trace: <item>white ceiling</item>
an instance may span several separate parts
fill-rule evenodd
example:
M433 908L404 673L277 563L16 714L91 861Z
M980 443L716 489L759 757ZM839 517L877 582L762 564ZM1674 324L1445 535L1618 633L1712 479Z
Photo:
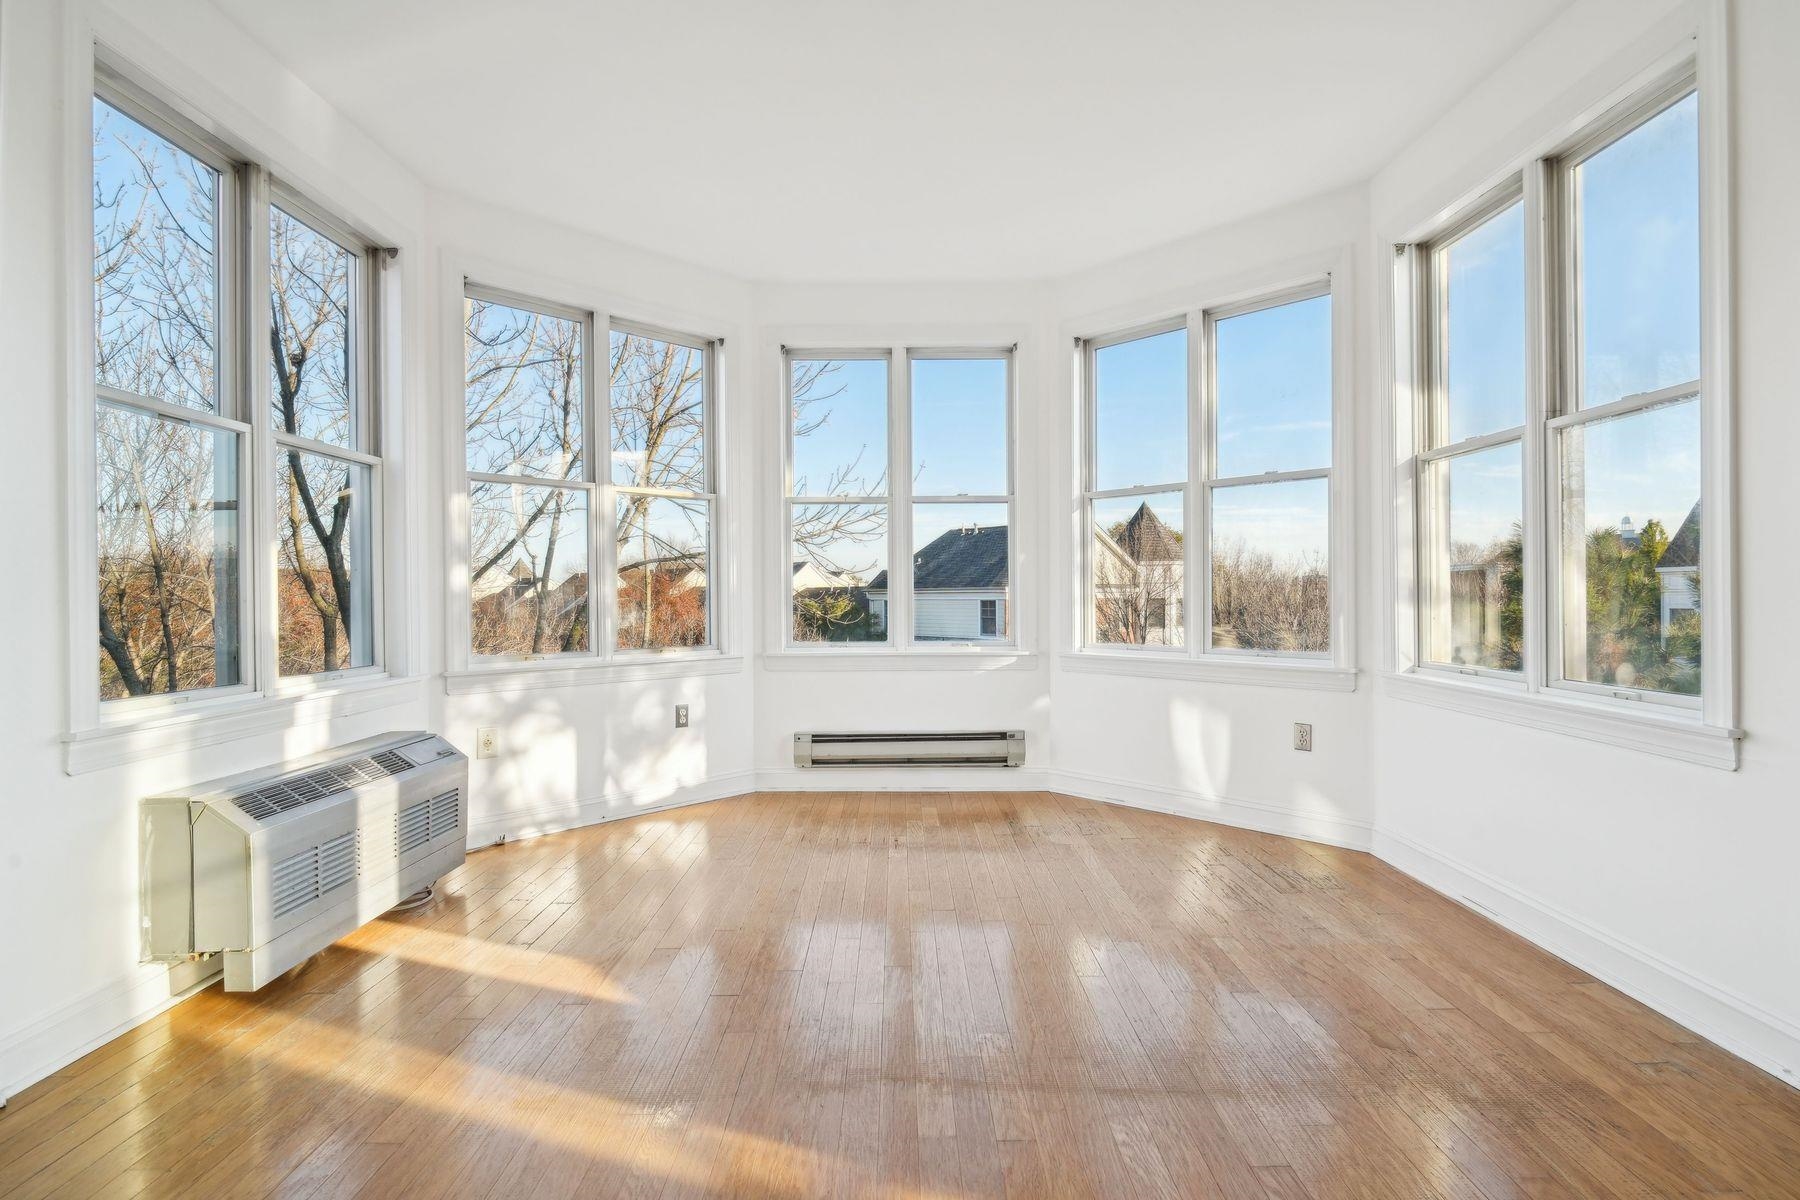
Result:
M430 185L758 280L1012 279L1054 276L1365 178L1566 4L1567 0L635 0L218 0L214 2Z

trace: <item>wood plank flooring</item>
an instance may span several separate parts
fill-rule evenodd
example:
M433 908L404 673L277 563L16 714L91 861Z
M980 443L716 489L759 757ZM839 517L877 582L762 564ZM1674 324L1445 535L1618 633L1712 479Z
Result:
M255 996L207 990L19 1095L0 1116L0 1196L374 1197L1009 1196L1214 1197L1243 1199L1800 1196L1800 1094L1365 855L1054 794L789 795L743 797L477 852L424 910L374 922Z

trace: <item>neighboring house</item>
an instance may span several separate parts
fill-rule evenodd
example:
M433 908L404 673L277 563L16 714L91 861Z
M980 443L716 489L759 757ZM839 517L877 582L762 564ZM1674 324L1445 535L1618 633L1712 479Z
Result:
M1656 568L1660 586L1660 627L1663 639L1667 639L1674 619L1682 613L1697 611L1700 605L1699 577L1700 563L1701 505L1696 502L1667 546Z
M1185 566L1182 539L1143 502L1129 518L1109 529L1094 528L1093 564L1096 639L1101 642L1158 645L1181 644Z
M924 547L914 556L913 584L915 640L963 642L1006 640L1009 636L1009 615L1007 611L1008 565L1008 527L969 525L943 533ZM886 626L889 591L888 572L882 571L867 588L871 616L879 629Z
M1449 663L1460 664L1488 662L1504 642L1503 611L1508 599L1505 589L1505 575L1509 566L1507 549L1503 546L1490 546L1477 551L1465 561L1453 561L1450 566L1450 634Z
M529 563L519 558L502 576L500 585L475 589L471 607L471 621L476 628L500 628L534 622L536 618L537 577ZM588 594L588 573L583 571L574 573L548 589L547 598L549 611L546 628L567 629L581 610L586 609Z
M797 560L792 563L791 594L795 602L810 600L809 604L795 603L796 637L806 640L859 641L882 637L885 630L885 612L877 614L873 611L860 574L830 570L809 560ZM803 619L801 614L809 609L816 610L815 614ZM802 634L799 627L804 624L811 626L809 633ZM832 613L828 621L817 613Z

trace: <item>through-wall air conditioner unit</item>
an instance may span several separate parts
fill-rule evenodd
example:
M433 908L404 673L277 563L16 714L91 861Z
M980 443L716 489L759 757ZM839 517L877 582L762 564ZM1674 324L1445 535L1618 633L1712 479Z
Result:
M142 800L140 885L144 961L177 961L210 954L222 954L226 991L257 989L464 862L467 819L467 758L441 738L421 731L383 735L313 756Z
M852 733L840 732L806 732L794 734L795 764L802 767L1017 767L1023 765L1027 738L1023 730L997 731Z

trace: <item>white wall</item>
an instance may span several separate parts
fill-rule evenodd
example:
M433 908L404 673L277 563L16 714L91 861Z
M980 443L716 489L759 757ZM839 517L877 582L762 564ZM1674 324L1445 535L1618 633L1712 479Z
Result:
M1792 66L1800 39L1800 7L1787 0L1735 0L1733 38L1737 468L1742 768L1732 773L1424 706L1376 691L1373 762L1379 854L1455 896L1471 897L1529 935L1792 1081L1800 1077L1800 908L1794 884L1796 847L1800 845L1800 694L1792 680L1792 597L1800 592L1800 560L1785 550L1792 513L1792 448L1800 442L1799 296L1793 287L1795 198L1800 189L1800 80ZM1377 177L1371 188L1374 243L1389 244L1412 225L1479 189L1487 176L1569 122L1670 43L1669 6L1592 0L1575 7Z

